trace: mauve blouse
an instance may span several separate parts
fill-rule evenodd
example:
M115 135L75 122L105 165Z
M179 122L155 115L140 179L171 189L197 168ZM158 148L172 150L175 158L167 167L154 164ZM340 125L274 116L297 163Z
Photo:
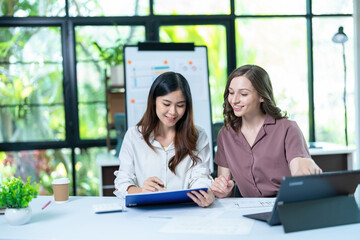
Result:
M306 142L300 129L295 121L284 119L280 119L276 120L267 114L264 123L257 136L252 147L249 144L240 130L237 134L231 127L227 128L223 127L219 132L217 142L217 152L214 160L219 166L230 169L232 175L235 180L240 192L243 197L268 197L276 195L280 185L283 176L290 176L289 162L296 157L311 158Z

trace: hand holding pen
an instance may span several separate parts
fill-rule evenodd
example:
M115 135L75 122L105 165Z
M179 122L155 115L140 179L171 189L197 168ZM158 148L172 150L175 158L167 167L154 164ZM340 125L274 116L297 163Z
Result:
M216 197L221 198L227 197L230 195L235 184L234 183L231 179L230 181L230 175L229 175L226 177L222 175L217 178L216 178L211 187L211 189L214 193Z
M155 177L151 177L145 180L143 185L142 188L142 192L149 192L164 191L166 188L163 182L159 178L154 176Z

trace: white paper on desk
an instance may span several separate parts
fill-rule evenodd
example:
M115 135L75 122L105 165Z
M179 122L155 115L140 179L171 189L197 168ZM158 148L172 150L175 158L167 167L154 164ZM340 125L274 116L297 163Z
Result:
M183 218L181 217L186 216L192 218L216 218L221 215L224 214L224 210L218 209L213 209L210 211L206 211L202 208L196 207L188 209L171 209L152 211L148 211L138 215L136 218L138 220L143 220L148 221L150 217L153 221L167 221L170 219L179 218Z
M255 220L243 218L228 218L230 219L222 218L175 218L170 221L163 226L159 231L160 232L170 233L203 234L241 235L245 235L249 234L251 230Z
M272 208L274 204L275 200L275 198L229 198L225 200L227 201L221 201L221 205L226 208L228 209L232 209L253 208L259 208L268 207Z

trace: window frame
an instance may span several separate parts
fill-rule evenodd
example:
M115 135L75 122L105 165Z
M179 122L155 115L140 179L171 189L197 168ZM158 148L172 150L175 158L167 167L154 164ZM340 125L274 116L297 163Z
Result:
M73 194L76 195L76 175L75 171L76 155L75 151L77 148L84 149L92 147L102 147L106 146L106 139L80 140L78 108L76 58L75 26L111 26L115 25L138 26L145 26L145 41L159 41L159 30L161 26L188 25L221 25L225 27L226 31L227 73L230 74L237 66L236 61L235 24L235 20L239 18L270 18L274 17L279 18L306 18L307 26L307 65L308 69L309 119L309 142L316 142L315 132L314 95L313 44L313 36L312 19L315 17L353 17L353 14L328 14L318 15L312 14L312 0L306 0L306 15L235 15L235 0L230 0L230 14L224 15L154 15L154 0L149 0L149 16L127 16L105 17L69 17L68 0L66 0L65 9L66 15L62 17L1 17L0 27L46 27L53 26L60 27L61 31L61 38L63 61L63 89L66 127L65 128L66 134L65 141L24 142L8 143L0 143L0 147L1 151L15 151L41 149L56 149L67 148L71 149L71 154L73 186ZM115 144L116 140L114 138L111 143Z

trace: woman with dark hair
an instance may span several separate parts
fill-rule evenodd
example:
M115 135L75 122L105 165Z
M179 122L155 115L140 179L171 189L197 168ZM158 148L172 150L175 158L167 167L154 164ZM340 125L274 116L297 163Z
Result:
M299 127L295 121L288 120L286 116L276 105L273 95L272 85L268 73L262 68L255 65L245 65L236 69L229 75L224 94L224 127L219 131L217 143L217 152L214 160L218 165L218 175L211 187L215 195L220 198L230 196L234 186L233 177L243 197L268 197L276 195L283 176L314 174L323 172L311 158L306 142Z
M180 73L166 72L157 77L151 86L148 97L146 111L136 127L129 128L126 134L119 154L120 164L119 171L114 172L116 176L115 183L116 190L114 193L119 197L135 193L162 191L166 188L168 190L175 190L208 187L209 191L192 191L192 194L187 194L200 206L205 207L210 205L215 198L210 188L212 181L209 168L210 156L209 140L204 130L194 125L193 118L193 112L191 92L187 81Z

